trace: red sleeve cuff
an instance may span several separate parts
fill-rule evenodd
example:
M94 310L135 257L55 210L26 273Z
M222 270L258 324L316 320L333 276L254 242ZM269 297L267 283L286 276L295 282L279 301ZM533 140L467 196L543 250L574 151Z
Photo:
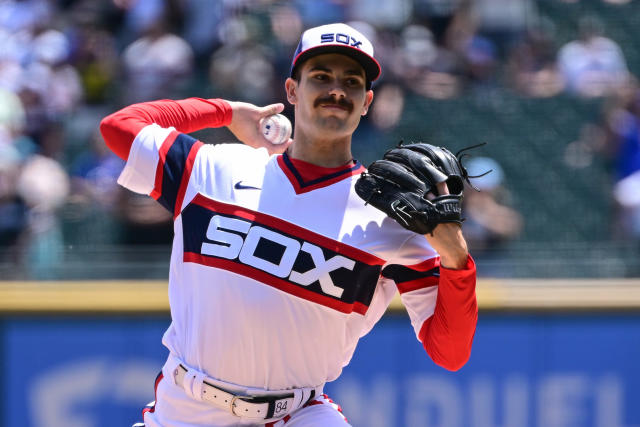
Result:
M219 107L222 111L222 120L219 126L227 126L231 123L233 116L233 111L231 106L228 101L221 99L212 99L209 101L217 102Z
M439 284L435 310L432 316L425 320L419 333L419 338L427 352L437 364L447 369L454 370L460 369L467 361L470 355L474 335L477 322L476 279L476 269L474 260L469 255L465 269L452 269L441 267Z
M471 256L472 255L468 255L466 263L463 268L459 269L448 268L440 264L440 271L450 277L462 280L464 280L470 277L475 277L476 271L476 267L475 262Z

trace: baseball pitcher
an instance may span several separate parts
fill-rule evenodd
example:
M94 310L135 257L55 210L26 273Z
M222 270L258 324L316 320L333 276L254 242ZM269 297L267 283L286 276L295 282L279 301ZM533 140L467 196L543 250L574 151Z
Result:
M396 147L366 169L351 155L351 136L374 99L371 83L382 73L371 43L363 34L342 23L311 28L303 33L285 87L287 99L295 108L294 138L276 145L259 132L261 119L283 111L282 103L262 107L219 99L164 100L131 105L103 119L100 129L108 146L127 162L117 182L135 192L149 195L173 214L175 234L170 264L169 295L172 322L162 339L170 354L155 384L156 399L142 414L146 427L243 426L349 426L340 406L323 393L324 383L335 380L350 360L358 342L381 317L396 292L400 293L418 340L435 363L449 370L458 370L469 359L477 318L475 289L476 269L461 232L460 204L466 171L448 150L423 143ZM243 144L204 144L188 135L195 130L226 126Z

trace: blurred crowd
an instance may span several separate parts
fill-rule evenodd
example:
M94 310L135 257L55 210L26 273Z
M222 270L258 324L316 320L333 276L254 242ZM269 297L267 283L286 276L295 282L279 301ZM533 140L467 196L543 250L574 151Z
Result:
M285 101L283 86L299 36L305 27L339 21L348 22L372 39L384 74L374 87L377 99L360 135L367 138L382 138L401 121L406 96L442 101L473 92L483 96L499 86L520 97L547 98L565 94L581 99L602 98L608 100L600 121L584 129L584 137L568 148L573 152L605 154L611 158L619 237L640 239L640 92L634 75L629 71L623 48L607 36L603 23L595 16L587 14L578 18L574 39L560 44L556 38L557 24L539 12L544 3L564 0L215 0L0 0L0 250L0 262L14 262L16 278L51 278L51 267L58 263L66 246L89 244L165 244L171 240L171 217L151 200L120 189L115 181L124 163L107 150L97 130L100 118L127 104L153 99L195 96L234 99L261 104ZM480 184L483 192L467 198L468 232L472 250L486 251L518 236L525 220L510 204L500 165L490 158L480 158L473 168L495 170ZM608 0L624 9L626 0ZM570 154L571 162L583 158Z

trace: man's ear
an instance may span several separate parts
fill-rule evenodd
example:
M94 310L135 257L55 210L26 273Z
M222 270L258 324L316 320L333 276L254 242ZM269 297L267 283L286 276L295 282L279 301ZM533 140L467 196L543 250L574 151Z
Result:
M288 102L292 105L295 105L297 102L297 92L298 82L292 78L290 77L286 79L285 84L285 88Z
M361 115L364 116L368 113L369 108L373 100L374 94L372 90L368 90L366 94L364 106L363 111Z

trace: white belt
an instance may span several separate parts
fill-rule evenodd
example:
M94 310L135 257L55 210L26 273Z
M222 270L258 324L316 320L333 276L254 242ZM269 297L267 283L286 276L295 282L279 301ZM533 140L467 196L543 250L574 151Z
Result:
M213 384L221 382L209 378L199 371L187 367L180 363L171 370L172 378L175 384L183 388L188 395L198 400L208 402L239 417L264 420L283 417L304 405L314 397L322 393L322 386L275 391L247 388L242 392L234 392ZM233 386L229 388L238 388L238 386Z

